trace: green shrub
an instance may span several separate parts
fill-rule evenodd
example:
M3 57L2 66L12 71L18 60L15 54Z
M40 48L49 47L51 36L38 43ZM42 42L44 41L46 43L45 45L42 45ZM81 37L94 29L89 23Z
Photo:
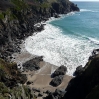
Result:
M0 13L0 19L4 19L4 14L2 13Z
M5 93L9 93L9 88L8 88L3 84L5 83L0 82L0 93L4 94ZM1 98L0 97L0 99L1 99Z

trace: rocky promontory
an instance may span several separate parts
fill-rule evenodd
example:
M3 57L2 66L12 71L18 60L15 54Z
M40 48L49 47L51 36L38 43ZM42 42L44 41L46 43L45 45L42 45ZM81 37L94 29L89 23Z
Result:
M11 56L11 54L15 52L19 52L20 48L19 47L20 42L21 44L21 40L23 40L27 37L31 35L35 32L36 32L40 31L44 29L43 25L37 26L35 26L36 23L40 23L41 21L45 21L49 18L56 15L57 16L59 14L66 14L72 11L79 11L79 8L73 3L67 0L5 0L1 0L0 3L0 47L0 57L4 59L5 59L9 56Z

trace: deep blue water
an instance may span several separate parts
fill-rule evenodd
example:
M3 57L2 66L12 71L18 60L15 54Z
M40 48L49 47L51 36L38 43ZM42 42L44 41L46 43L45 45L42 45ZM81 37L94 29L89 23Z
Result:
M75 2L73 3L77 4L80 9L80 12L77 13L70 16L68 16L60 20L57 20L50 22L52 25L60 27L64 32L63 31L64 35L66 35L82 36L82 37L86 36L86 38L89 37L87 38L91 37L97 39L95 40L99 40L99 2Z
M99 2L75 2L78 6L80 8L80 12L72 12L66 15L61 15L61 18L57 19L51 18L49 22L48 20L46 27L45 25L45 30L39 33L34 36L29 37L26 41L26 48L29 53L36 55L42 55L44 56L44 60L58 66L63 65L65 65L68 69L68 73L66 74L72 75L75 70L77 66L81 65L85 66L86 62L87 62L90 55L93 50L94 49L99 48ZM53 73L53 68L52 71Z

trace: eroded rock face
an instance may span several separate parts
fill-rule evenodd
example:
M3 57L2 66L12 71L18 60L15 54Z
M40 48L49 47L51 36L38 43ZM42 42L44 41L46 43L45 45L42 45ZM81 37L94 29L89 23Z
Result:
M56 89L55 92L51 93L51 91L45 99L62 99L64 95L66 92L67 91L61 91L63 90Z
M64 75L66 74L67 68L68 67L61 65L63 66L58 67L55 71L51 76L53 78L51 82L50 81L50 85L54 86L55 87L61 84L63 80Z
M6 86L11 88L15 87L18 83L24 84L27 80L27 78L25 74L21 74L21 73L17 68L17 64L15 63L8 63L1 59L0 60L0 82L3 82Z
M67 67L62 65L63 66L61 66L55 70L56 71L52 74L52 78L53 77L61 75L65 75L67 70Z
M76 6L78 5L71 2L68 0L58 0L60 1L57 0L57 2L53 2L52 5L53 10L52 8L51 11L51 15L53 16L54 13L61 14L67 14L68 12L75 11L80 11L80 9Z
M59 75L59 76L54 77L50 83L50 85L54 86L55 87L56 87L62 83L64 75L63 77L63 75Z
M85 98L90 95L90 96L93 95L91 96L96 97L96 94L91 95L93 94L91 94L92 92L91 93L92 89L94 89L97 85L98 87L99 81L99 54L95 55L92 59L89 59L88 63L86 65L83 69L83 71L80 75L73 78L69 83L66 89L67 92L66 93L64 97L64 99L87 99L89 98ZM95 93L95 91L93 92ZM92 99L94 99L93 97Z
M82 74L84 71L84 67L83 69L82 65L81 65L77 67L75 73L74 71L74 76L78 76Z
M43 57L41 55L40 57L36 57L28 61L23 64L23 70L32 70L30 71L35 70L36 70L40 69L39 65L40 61L43 61Z
M91 60L99 54L99 49L94 49L91 56L90 55L89 60Z

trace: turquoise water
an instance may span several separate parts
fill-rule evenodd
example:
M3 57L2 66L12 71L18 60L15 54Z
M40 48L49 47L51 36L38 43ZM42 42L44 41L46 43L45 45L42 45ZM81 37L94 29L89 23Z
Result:
M99 2L75 2L79 7L81 11L80 12L64 18L60 20L57 20L50 22L52 25L60 27L63 31L63 34L66 35L72 35L80 37L79 36L85 37L85 39L89 39L89 37L96 38L94 39L99 40Z
M58 19L52 18L47 22L46 23L45 30L38 33L34 36L29 36L31 37L27 38L25 43L27 51L35 55L42 55L44 56L44 60L58 66L63 65L65 65L68 69L68 70L67 74L72 75L75 70L77 66L81 65L85 66L86 62L87 62L90 55L94 48L99 48L99 2L75 2L79 7L80 8L80 12L72 12L66 15L61 15L61 18ZM53 73L53 68L52 71Z

